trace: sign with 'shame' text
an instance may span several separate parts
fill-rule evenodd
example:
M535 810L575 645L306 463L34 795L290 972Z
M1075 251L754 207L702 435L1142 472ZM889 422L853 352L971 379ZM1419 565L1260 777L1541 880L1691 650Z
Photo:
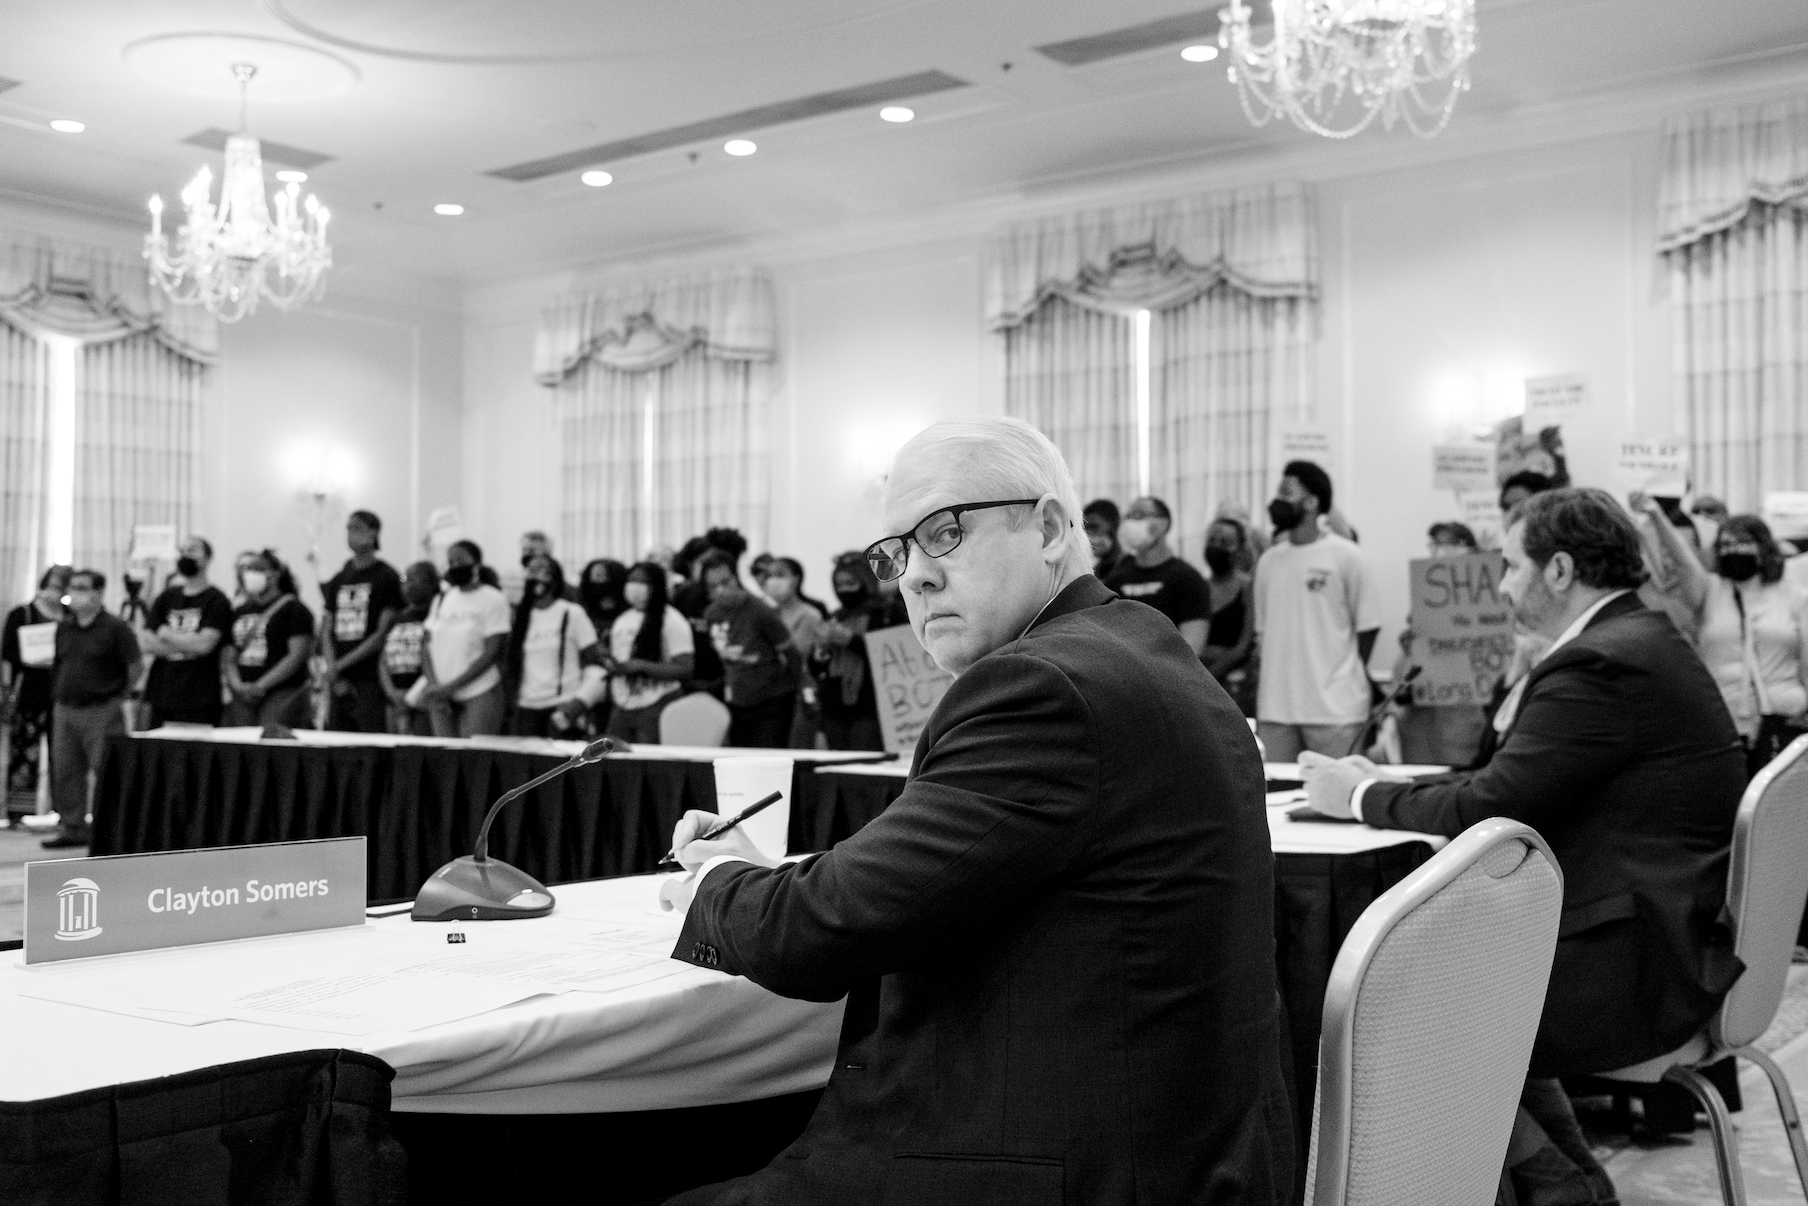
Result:
M1414 706L1485 706L1509 666L1514 648L1511 606L1499 591L1505 560L1498 552L1415 560L1410 566L1411 588L1412 661L1421 671L1412 685Z
M359 837L26 863L25 871L25 963L30 964L363 924L366 886L366 838Z
M864 639L886 751L909 757L922 730L953 678L939 667L921 646L909 624L866 632Z

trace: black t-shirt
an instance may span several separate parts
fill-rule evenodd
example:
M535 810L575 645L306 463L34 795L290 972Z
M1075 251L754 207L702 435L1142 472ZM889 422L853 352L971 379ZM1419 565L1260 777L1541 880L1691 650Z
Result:
M221 646L228 639L234 618L230 600L219 590L210 585L195 595L187 595L181 586L165 589L150 605L147 627L153 634L168 624L176 633L185 635L207 630L220 632L220 642L209 655L181 659L157 658L152 665L146 685L146 699L161 713L201 714L218 711L221 704Z
M380 659L388 666L392 686L405 692L421 676L424 653L424 621L428 614L428 607L423 606L405 608L388 631Z
M336 657L342 657L373 633L384 611L401 611L406 605L399 574L386 562L378 560L362 570L349 559L339 572L322 587L325 611L329 618ZM348 681L376 681L381 650L348 668L341 675Z
M142 655L132 628L118 617L102 611L85 628L73 616L59 624L56 632L55 673L55 703L83 707L109 702L122 696Z
M23 712L34 714L46 711L52 706L53 666L25 666L18 629L25 626L57 622L56 618L43 611L34 599L18 606L9 613L0 636L0 658L13 667L17 686L16 705Z
M267 691L289 686L305 678L307 671L305 662L280 680L262 682L266 672L287 656L290 639L296 636L312 636L314 619L307 607L290 595L273 604L245 603L235 611L231 635L237 654L239 677L247 684L261 683Z
M1178 557L1172 557L1156 566L1147 569L1137 565L1133 559L1124 561L1105 582L1106 586L1121 596L1147 604L1162 612L1177 626L1190 620L1210 620L1211 610L1209 587L1200 573Z

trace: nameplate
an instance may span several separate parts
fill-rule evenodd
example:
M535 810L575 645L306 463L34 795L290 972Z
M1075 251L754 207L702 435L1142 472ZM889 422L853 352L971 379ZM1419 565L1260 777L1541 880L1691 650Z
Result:
M25 864L25 963L32 964L363 924L366 886L366 838L361 837L35 862Z

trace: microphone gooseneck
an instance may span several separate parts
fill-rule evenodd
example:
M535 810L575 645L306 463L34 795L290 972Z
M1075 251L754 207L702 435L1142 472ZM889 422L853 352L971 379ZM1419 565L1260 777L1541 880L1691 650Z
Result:
M626 745L606 736L592 742L576 755L526 783L504 793L490 807L481 826L473 851L473 857L478 863L488 862L487 842L491 824L504 806L531 790L578 767L598 762L609 753L625 749Z

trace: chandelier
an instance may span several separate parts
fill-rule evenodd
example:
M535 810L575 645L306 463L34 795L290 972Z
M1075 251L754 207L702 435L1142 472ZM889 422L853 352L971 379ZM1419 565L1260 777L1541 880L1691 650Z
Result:
M312 193L301 202L297 181L274 194L275 220L266 202L260 143L245 131L246 93L257 67L240 62L231 68L240 85L241 115L239 132L226 138L222 184L217 207L212 200L213 174L205 165L180 193L187 220L176 233L174 251L162 228L163 203L159 195L149 199L152 228L143 245L151 277L175 302L202 305L223 322L234 322L255 310L262 296L284 310L324 293L324 271L331 266L331 250L325 239L330 213Z
M1303 130L1331 138L1350 138L1380 118L1388 130L1401 120L1418 136L1432 138L1448 124L1459 94L1469 89L1468 64L1477 44L1473 0L1272 0L1272 40L1258 46L1251 38L1249 0L1233 0L1221 13L1220 44L1230 53L1229 79L1236 84L1245 113L1257 127L1282 114Z

